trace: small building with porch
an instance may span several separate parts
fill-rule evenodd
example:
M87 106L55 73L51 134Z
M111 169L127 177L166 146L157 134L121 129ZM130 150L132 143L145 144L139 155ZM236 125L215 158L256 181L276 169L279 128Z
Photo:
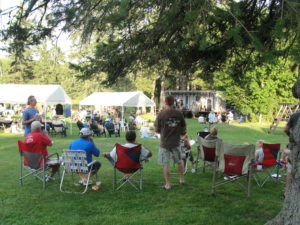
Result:
M175 98L177 108L186 111L191 111L195 113L204 112L209 112L212 110L217 113L222 113L226 112L226 101L222 98L221 93L220 91L210 90L200 91L202 90L168 90L164 92L165 97L166 96L170 95Z

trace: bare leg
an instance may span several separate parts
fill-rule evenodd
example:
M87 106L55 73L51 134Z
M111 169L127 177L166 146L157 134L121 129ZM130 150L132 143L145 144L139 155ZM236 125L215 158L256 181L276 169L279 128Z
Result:
M171 188L170 177L170 172L169 167L168 165L164 165L163 168L163 172L165 180L165 187L166 189L170 189Z
M79 176L81 180L85 180L86 178L86 176L84 174L80 173L78 173L78 177Z
M184 164L182 160L177 164L177 168L179 173L179 181L181 184L185 183L184 174Z
M49 176L53 177L56 173L58 170L60 166L59 164L54 164L56 165L52 165L50 166L52 170L51 173L51 175Z

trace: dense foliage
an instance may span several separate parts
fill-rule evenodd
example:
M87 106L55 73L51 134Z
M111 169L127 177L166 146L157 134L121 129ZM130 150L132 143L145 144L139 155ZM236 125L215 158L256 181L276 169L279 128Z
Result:
M223 1L209 0L162 0L120 0L116 1L102 0L68 0L64 1L44 0L24 0L15 14L11 19L8 28L2 32L2 37L10 43L8 50L14 57L14 68L8 80L17 81L68 83L64 86L67 90L78 86L72 97L79 97L78 89L82 92L81 96L96 90L112 89L117 90L144 90L150 95L158 96L165 89L187 88L223 90L228 103L234 106L243 113L269 113L281 101L295 101L288 92L296 76L288 70L290 66L300 62L299 21L300 2L293 0L229 0ZM27 48L41 43L44 38L54 39L58 29L72 33L77 41L86 48L75 52L75 59L68 60L56 59L55 63L48 62L50 67L44 65L49 77L45 78L45 73L39 74L40 69L32 69L47 63L42 56L32 64ZM65 65L68 61L72 62L70 69ZM64 78L57 76L57 70L61 74Z

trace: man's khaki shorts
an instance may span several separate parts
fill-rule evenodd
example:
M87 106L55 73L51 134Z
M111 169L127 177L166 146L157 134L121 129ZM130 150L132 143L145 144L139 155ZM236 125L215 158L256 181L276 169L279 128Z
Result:
M161 165L169 165L170 160L171 158L173 159L175 164L179 163L181 160L181 156L180 152L179 147L167 148L159 147L158 160L158 164Z

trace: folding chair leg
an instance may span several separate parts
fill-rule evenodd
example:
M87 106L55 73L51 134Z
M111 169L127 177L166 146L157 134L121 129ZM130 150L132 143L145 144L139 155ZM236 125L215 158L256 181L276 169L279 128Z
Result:
M22 186L23 184L23 164L22 155L21 157L21 161L19 175L19 182Z
M204 159L203 164L203 173L205 173L206 161Z
M82 194L86 193L86 192L88 188L89 183L91 175L91 170L88 174L88 176L85 187L84 191L80 194Z
M116 168L114 168L114 172L113 185L113 190L116 190L117 181L116 174Z
M140 190L142 190L143 176L143 172L141 168L140 170Z
M46 173L44 163L43 161L43 178L42 176L43 181L42 179L43 185L43 189L45 189L45 185L46 181L45 179L46 177Z
M252 168L250 165L250 167L247 178L248 182L247 191L247 197L250 197L251 191L252 178L251 180L252 176Z
M66 191L63 191L62 186L63 186L63 182L65 174L65 168L62 174L62 176L60 182L60 187L59 188L61 192L64 192ZM73 177L73 174L72 175Z
M198 148L197 151L198 149L196 160L195 170L196 172L198 168L199 158L200 152Z
M214 195L215 195L215 190L216 176L216 167L215 167L213 172L212 185L212 189L211 194Z

